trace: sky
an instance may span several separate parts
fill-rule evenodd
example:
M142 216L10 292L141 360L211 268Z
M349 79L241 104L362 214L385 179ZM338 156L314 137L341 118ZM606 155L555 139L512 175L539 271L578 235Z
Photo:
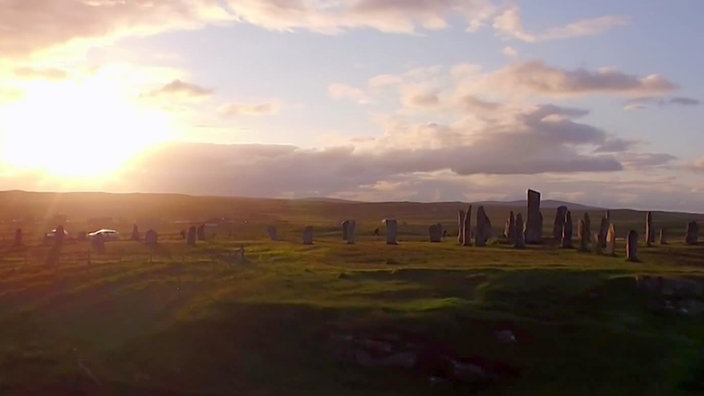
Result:
M524 198L528 187L541 191L543 198L620 208L704 212L703 54L696 42L704 35L700 22L704 4L699 0L661 1L551 0L0 0L0 189L51 191L169 192L203 195L228 195L283 198L324 197L371 201L455 201L512 200Z

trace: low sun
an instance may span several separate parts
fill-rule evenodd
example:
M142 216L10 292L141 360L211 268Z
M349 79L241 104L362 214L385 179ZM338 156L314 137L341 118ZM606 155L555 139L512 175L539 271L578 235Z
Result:
M58 177L89 178L112 173L141 150L168 137L170 133L168 122L162 114L139 105L115 83L107 80L94 77L82 81L36 82L27 87L26 93L19 101L0 107L0 160L26 170L39 170Z

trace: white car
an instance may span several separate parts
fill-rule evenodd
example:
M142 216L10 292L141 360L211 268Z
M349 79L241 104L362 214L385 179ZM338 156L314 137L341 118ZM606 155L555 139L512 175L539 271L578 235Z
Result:
M115 230L107 229L101 229L87 234L88 239L93 239L99 235L103 235L102 236L105 241L110 240L118 240L119 238L119 232Z

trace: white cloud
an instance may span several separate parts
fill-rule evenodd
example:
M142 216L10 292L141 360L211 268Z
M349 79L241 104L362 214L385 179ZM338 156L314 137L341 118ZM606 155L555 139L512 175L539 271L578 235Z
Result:
M340 83L333 83L328 86L328 93L330 97L336 100L341 100L346 99L351 100L360 104L367 104L371 103L371 100L362 89L351 86L346 84Z
M510 46L506 46L502 49L501 53L509 57L514 57L518 56L518 51L514 48Z
M217 109L218 113L224 116L231 116L246 115L253 116L277 114L281 106L276 102L266 102L253 104L232 102L224 104Z

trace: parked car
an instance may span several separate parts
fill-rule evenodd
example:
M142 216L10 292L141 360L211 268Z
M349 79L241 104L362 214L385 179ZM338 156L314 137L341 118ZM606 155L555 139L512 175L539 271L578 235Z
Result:
M103 239L107 241L108 240L118 240L119 238L119 232L115 230L109 229L101 229L96 231L88 233L87 236L89 239L93 239L99 235L102 235Z

